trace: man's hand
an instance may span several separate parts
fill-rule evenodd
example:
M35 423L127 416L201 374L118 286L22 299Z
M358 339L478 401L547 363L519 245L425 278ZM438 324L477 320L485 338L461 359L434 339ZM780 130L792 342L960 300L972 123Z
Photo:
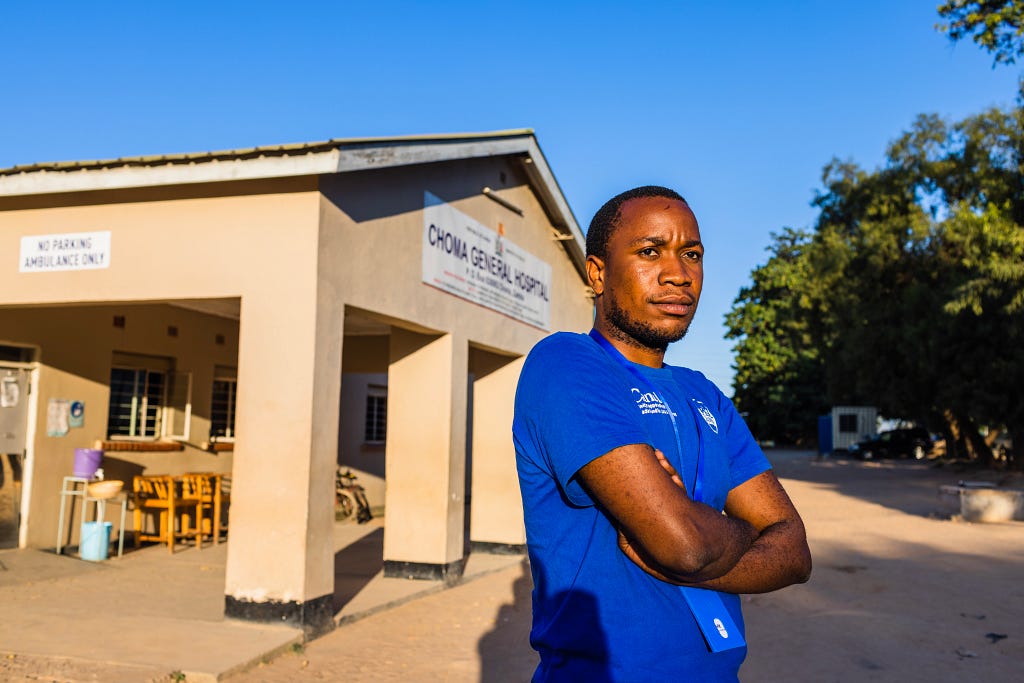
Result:
M754 593L771 591L795 583L804 583L811 573L811 558L802 521L783 488L772 472L768 471L751 479L730 492L726 502L726 512L750 521L758 532L758 538L732 569L718 578L695 582L678 580L662 571L633 546L620 527L618 541L619 549L643 570L660 580L683 585L690 585L734 593ZM661 452L656 450L655 455L658 462L676 485L685 491L682 480Z
M733 593L759 593L772 591L796 583L805 583L809 578L813 567L803 522L781 484L770 470L751 479L730 491L726 500L725 511L729 516L747 520L757 529L759 536L751 548L728 573L714 580L705 582L702 587Z

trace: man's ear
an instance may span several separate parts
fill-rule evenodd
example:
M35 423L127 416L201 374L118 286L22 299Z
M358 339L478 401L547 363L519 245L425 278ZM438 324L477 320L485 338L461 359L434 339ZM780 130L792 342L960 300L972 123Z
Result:
M590 255L586 261L586 271L590 286L596 295L599 296L603 293L604 285L603 279L604 279L605 266L602 260L598 256Z

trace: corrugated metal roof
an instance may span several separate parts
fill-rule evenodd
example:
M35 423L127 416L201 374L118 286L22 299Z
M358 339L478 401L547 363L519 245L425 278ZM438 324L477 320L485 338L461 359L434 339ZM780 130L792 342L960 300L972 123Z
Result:
M43 171L74 171L136 166L153 166L187 164L201 162L238 160L274 156L292 156L365 146L399 145L420 142L460 142L534 135L533 129L511 129L491 132L352 138L339 138L318 142L296 143L216 151L116 158L118 159L46 162L21 165L0 169L0 176Z

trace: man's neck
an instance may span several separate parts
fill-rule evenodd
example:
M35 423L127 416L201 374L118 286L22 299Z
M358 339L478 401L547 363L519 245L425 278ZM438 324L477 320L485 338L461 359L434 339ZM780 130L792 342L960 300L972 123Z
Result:
M638 342L619 328L601 319L595 321L594 328L603 336L628 360L634 363L660 369L663 365L663 361L666 349L650 348Z

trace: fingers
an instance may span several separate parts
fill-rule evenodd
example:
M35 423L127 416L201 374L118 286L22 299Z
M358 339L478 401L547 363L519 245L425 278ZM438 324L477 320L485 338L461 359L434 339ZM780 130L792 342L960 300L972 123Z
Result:
M671 464L660 450L655 449L654 453L660 465L671 477L674 483L681 488L686 489L681 478Z

